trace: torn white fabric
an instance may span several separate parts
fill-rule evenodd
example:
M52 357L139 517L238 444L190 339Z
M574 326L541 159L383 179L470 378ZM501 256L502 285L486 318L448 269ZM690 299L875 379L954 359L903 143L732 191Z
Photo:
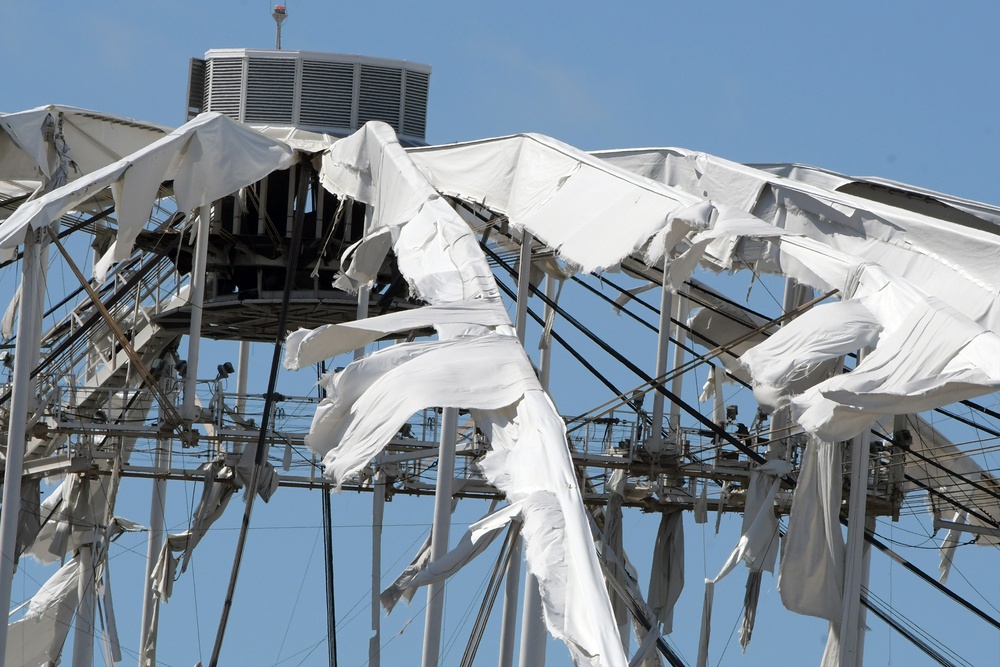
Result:
M773 500L780 486L781 477L791 472L791 464L782 460L772 460L755 468L750 474L750 484L746 495L741 536L736 547L715 577L706 580L701 630L702 634L699 644L698 666L703 667L707 664L714 586L726 576L743 560L751 573L772 572L778 551L778 519L774 512ZM755 614L756 598L753 598L754 608L744 607L744 619Z
M49 664L57 664L79 603L79 583L81 572L79 556L75 556L52 575L32 598L24 617L8 626L6 651L4 664L9 666L33 667Z
M963 224L931 216L929 207L922 212L913 211L913 198L905 195L861 197L841 191L845 178L785 178L781 174L798 177L786 168L767 172L702 153L676 148L595 152L601 160L696 195L739 208L788 231L805 236L843 254L879 264L953 306L957 310L992 331L1000 330L1000 289L994 277L1000 256L1000 238L989 225ZM950 203L993 224L998 215L994 208L956 200ZM902 186L902 190L917 190L909 186Z
M747 215L730 207L718 207L697 196L638 176L544 135L526 134L446 146L412 149L408 153L438 191L482 204L492 210L506 215L516 229L526 229L553 249L564 259L589 272L614 266L625 257L640 250L652 236L666 229L679 230L666 252L691 229L702 229L731 216L748 220ZM614 234L608 234L609 224L619 220L629 223L614 226Z
M133 241L145 224L163 182L171 179L178 211L189 212L261 179L272 171L290 166L294 160L294 152L288 146L272 140L220 114L206 112L165 137L119 160L67 184L23 205L0 225L0 247L9 248L21 243L26 228L37 229L48 226L92 196L111 186L115 200L118 222L118 238L111 251L115 262L131 255Z
M845 545L839 521L843 484L840 449L839 445L809 438L803 457L801 469L793 498L779 572L778 589L784 606L791 611L839 622L842 610Z
M481 299L473 299L463 301L437 304L339 324L326 325L313 329L300 329L288 335L285 346L284 368L297 370L350 351L363 347L392 333L427 328L443 324L473 324L492 327L510 323L509 317L499 302Z
M792 397L828 378L842 356L865 347L876 347L882 327L875 316L859 301L852 300L818 305L783 326L768 339L742 354L740 360L752 373L754 394L759 405L769 413L786 406Z
M514 504L490 513L470 526L459 541L457 545L436 561L430 564L430 535L413 559L396 580L380 593L380 603L389 615L399 600L404 599L408 604L419 587L446 580L482 553L513 520L519 520L522 504Z
M680 511L662 512L654 547L648 593L648 602L663 627L663 634L671 634L672 628L674 607L684 587L684 550L683 513Z

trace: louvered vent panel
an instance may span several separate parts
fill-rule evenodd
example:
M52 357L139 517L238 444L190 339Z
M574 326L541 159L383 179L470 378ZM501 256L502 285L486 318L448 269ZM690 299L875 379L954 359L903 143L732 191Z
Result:
M244 117L245 122L292 123L293 117L296 61L289 59L275 59L249 58L248 65L246 103Z
M346 128L350 127L354 71L354 64L303 60L299 122L304 125Z
M207 111L218 112L240 121L240 109L243 67L243 58L217 58L208 61L208 79L209 83Z
M188 120L190 120L202 112L204 108L205 94L207 89L206 64L203 59L192 58L190 61L188 86L188 95L186 115Z
M404 110L402 134L424 139L426 131L426 122L429 82L429 74L412 71L406 71Z
M400 106L401 96L402 70L394 68L389 68L366 65L362 65L360 76L360 98L358 104L358 123L359 127L369 120L380 120L390 125L396 132L400 132Z

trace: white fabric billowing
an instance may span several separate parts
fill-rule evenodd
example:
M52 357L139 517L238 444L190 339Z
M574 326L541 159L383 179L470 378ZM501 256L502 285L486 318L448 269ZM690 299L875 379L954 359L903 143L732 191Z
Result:
M816 306L780 328L775 334L749 351L743 353L740 360L752 373L755 398L762 408L771 412L787 405L791 397L827 378L831 369L831 364L844 355L876 344L882 327L872 313L859 301L845 301Z
M845 547L839 519L843 485L839 445L810 438L804 451L801 469L794 494L779 572L778 587L782 602L787 609L797 613L815 616L840 623L842 609Z
M1000 289L996 281L996 268L1000 261L1000 237L993 231L942 220L879 201L846 194L835 189L844 184L844 179L806 179L799 181L705 154L678 148L603 151L593 154L602 160L684 191L747 211L790 232L803 235L841 253L881 265L953 306L957 310L990 330L1000 330ZM957 200L948 202L985 220L997 220L996 209Z
M53 563L82 545L93 542L95 526L102 523L103 513L110 490L110 477L102 476L97 480L85 480L75 475L70 475L60 483L41 504L40 513L43 525L25 553L44 563Z
M66 639L79 603L79 583L81 572L79 556L74 556L48 579L32 598L24 617L8 626L7 643L4 664L10 667L37 667L41 665L58 663Z
M481 299L437 304L339 324L331 324L312 329L300 329L288 335L285 345L284 367L290 370L296 370L365 346L390 334L444 324L474 324L484 326L496 326L509 323L509 318L499 302Z
M1000 337L983 329L935 298L929 297L915 306L897 329L884 335L875 349L850 373L836 376L817 385L792 401L793 413L803 429L827 441L843 441L855 436L873 423L878 415L916 413L961 400L1000 390Z
M109 253L112 261L119 261L131 255L133 241L145 224L163 181L173 179L175 200L180 211L189 212L261 179L273 171L290 166L295 158L291 149L217 113L207 113L199 116L165 137L121 159L54 190L22 206L0 225L0 248L11 248L20 243L27 228L37 229L48 226L92 196L111 186L115 198L118 222L118 238Z
M521 363L523 352L517 339L499 334L489 334L481 336L440 341L400 344L378 351L335 374L327 385L327 394L318 407L305 443L323 457L325 475L336 482L338 490L346 477L361 468L382 449L411 415L428 407L445 407L495 409L513 404L529 389L540 388L531 367Z
M667 253L690 229L704 229L721 220L750 218L730 207L718 207L702 198L636 175L551 138L533 133L446 146L411 149L408 153L438 191L480 203L508 217L513 227L526 229L586 273L613 266L628 255L641 249L653 235L673 228L681 231L666 248Z

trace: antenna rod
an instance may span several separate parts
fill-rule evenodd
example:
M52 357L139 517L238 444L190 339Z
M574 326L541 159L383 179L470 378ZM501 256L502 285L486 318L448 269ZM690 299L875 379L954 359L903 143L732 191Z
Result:
M276 50L281 50L281 31L282 23L286 20L287 16L286 5L275 5L272 15L276 23Z

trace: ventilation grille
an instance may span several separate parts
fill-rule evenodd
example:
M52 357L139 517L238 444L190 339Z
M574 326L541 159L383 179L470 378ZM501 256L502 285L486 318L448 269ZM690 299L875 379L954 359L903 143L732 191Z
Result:
M390 125L396 132L400 132L400 112L402 71L398 69L373 66L362 65L360 76L360 96L358 106L358 127L371 120L380 120Z
M295 60L277 59L249 58L248 66L246 102L244 122L292 123L295 104L295 76L296 64Z
M305 60L302 66L301 97L300 101L299 120L300 124L327 127L351 128L351 119L354 73L354 65L350 63L340 63Z
M238 120L241 120L241 99L243 72L243 58L220 58L208 60L208 74L209 86L207 111L219 112Z
M190 120L202 112L204 108L207 89L206 64L205 60L193 58L190 61L188 85L188 93L186 115L187 119Z
M405 144L422 144L425 137L430 68L416 63L359 56L309 52L223 49L207 52L205 61L192 60L189 76L188 101L189 119L202 110L219 112L243 122L262 125L299 127L304 130L345 136L369 121L381 121L391 126Z
M425 137L427 108L429 85L429 74L407 70L405 78L405 97L402 133L408 135L418 137L422 139Z

